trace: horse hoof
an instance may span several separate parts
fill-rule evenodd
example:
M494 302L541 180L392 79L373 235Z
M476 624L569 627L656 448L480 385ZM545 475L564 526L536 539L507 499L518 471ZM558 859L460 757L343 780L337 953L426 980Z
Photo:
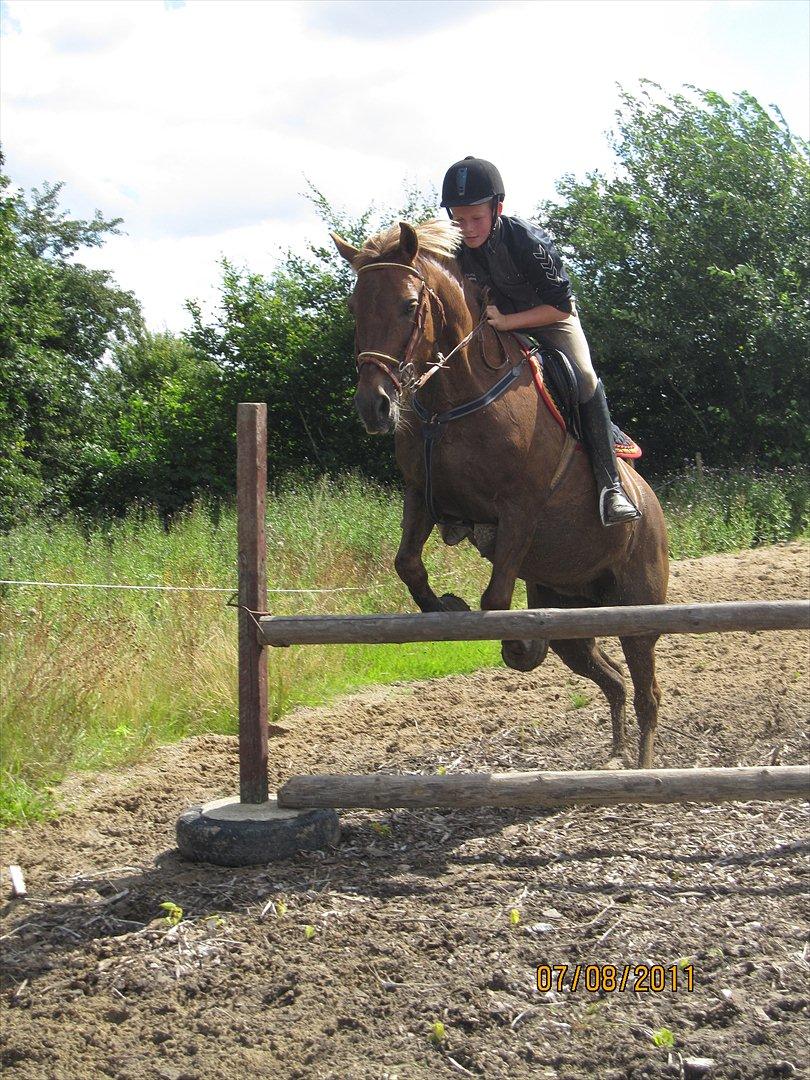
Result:
M524 672L532 671L545 660L549 646L548 640L543 639L529 641L521 640L505 641L501 642L501 655L506 666L512 669Z
M598 767L606 771L622 770L628 767L626 759L620 756L614 756L609 759L603 764Z
M442 606L442 610L447 611L471 611L469 605L461 598L449 593L445 593L439 598Z

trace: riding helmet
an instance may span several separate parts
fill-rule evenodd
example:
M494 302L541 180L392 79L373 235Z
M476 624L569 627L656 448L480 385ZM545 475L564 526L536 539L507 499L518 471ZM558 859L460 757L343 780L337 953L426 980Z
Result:
M445 175L442 187L442 195L441 206L445 208L474 205L496 199L501 202L505 197L504 184L499 171L491 162L472 156L468 156L451 166Z

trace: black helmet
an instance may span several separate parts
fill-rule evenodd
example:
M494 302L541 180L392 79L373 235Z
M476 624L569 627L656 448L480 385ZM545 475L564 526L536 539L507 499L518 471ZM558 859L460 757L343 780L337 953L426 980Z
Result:
M496 200L501 202L505 196L503 180L497 168L489 161L471 156L467 156L451 166L445 175L442 187L442 195L441 206L448 209L459 206L468 206Z

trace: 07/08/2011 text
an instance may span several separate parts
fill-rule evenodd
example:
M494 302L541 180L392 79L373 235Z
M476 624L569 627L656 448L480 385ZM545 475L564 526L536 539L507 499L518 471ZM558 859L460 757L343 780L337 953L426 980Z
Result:
M548 992L553 990L558 992L584 990L591 993L631 991L637 993L655 993L684 991L691 992L694 988L694 969L691 964L649 965L578 964L564 964L554 965L542 964L537 967L536 979L538 992Z

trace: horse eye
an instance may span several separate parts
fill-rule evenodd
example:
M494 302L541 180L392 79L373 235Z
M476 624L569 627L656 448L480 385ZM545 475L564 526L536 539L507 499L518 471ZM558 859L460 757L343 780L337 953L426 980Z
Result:
M405 314L412 314L416 309L418 305L418 301L416 298L412 298L405 301L403 305L403 310Z

